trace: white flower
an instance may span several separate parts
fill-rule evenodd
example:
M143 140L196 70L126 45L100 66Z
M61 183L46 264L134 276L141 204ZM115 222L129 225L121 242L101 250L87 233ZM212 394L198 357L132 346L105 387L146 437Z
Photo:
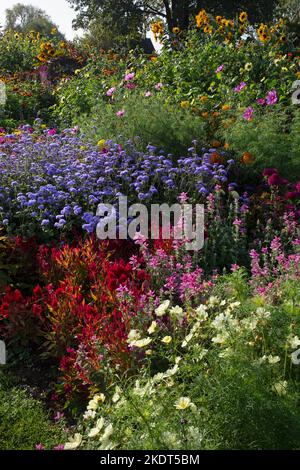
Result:
M112 398L112 402L115 403L117 403L119 400L121 396L122 390L117 386L115 390L115 392Z
M273 389L279 396L285 395L287 392L287 385L288 385L287 381L281 381L279 382L274 384Z
M88 437L92 438L98 435L102 429L104 425L104 419L102 416L97 422L95 427L89 431Z
M297 346L300 346L300 338L299 340L298 336L290 336L288 339L288 345L289 345L291 349L295 349L299 347Z
M92 400L91 399L87 407L87 410L92 410L96 411L98 407L99 403L103 403L105 400L105 395L101 393L94 396Z
M149 337L147 338L141 339L130 343L130 346L134 346L138 348L143 348L149 345L152 341L153 340Z
M85 420L91 419L95 418L96 414L96 412L97 411L89 409L91 410L88 410L84 413L83 418Z
M184 313L182 308L178 305L170 309L170 315L176 319L180 320L184 317Z
M78 448L81 445L82 441L82 435L78 433L76 433L73 438L69 439L71 440L65 444L64 449L67 450L74 450Z
M220 304L220 300L219 298L215 296L211 296L208 301L208 305L211 307L212 307L216 306Z
M208 307L204 305L200 305L196 310L196 312L200 321L204 321L205 320L208 318L207 308Z
M154 333L157 327L157 322L155 321L153 321L148 329L149 330L147 330L150 335Z
M155 309L155 314L159 317L164 316L170 305L170 300L165 300L160 306Z
M230 335L226 332L223 332L212 338L212 342L217 344L221 344L225 343L229 336Z
M177 410L184 410L190 407L195 408L195 405L192 403L190 398L188 397L180 397L175 403L175 405L174 405Z
M176 363L172 369L168 369L164 374L164 377L167 378L172 376L176 374L179 369L178 363L177 365Z
M113 428L112 424L109 424L106 428L103 435L100 440L101 440L101 442L107 441L113 433Z
M128 337L127 342L130 343L136 341L136 340L140 339L141 334L136 330L131 330L128 335Z
M275 364L279 362L280 362L280 358L279 356L275 356L269 355L268 358L268 362L271 364Z

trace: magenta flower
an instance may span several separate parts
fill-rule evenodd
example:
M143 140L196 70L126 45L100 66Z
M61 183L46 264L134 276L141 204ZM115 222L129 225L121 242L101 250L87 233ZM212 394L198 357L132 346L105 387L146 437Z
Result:
M48 130L47 134L50 136L56 135L57 133L57 129L53 128L53 129Z
M270 177L269 175L268 182L269 186L275 186L284 185L288 183L288 181L280 176L278 173L273 173Z
M188 194L184 192L183 192L179 195L178 199L181 204L183 204L187 202L188 200Z
M277 175L278 171L276 168L265 168L262 174L264 175L262 176L270 176L274 174L275 172Z
M113 96L114 92L116 91L116 87L112 87L107 91L106 95L109 97Z
M36 450L45 450L45 446L43 444L39 443L40 444L36 444L35 447Z
M256 100L258 104L262 106L266 104L266 103L265 99L261 98L260 98Z
M136 88L136 84L131 82L129 82L125 84L125 87L128 89L134 89Z
M234 91L238 93L242 91L246 86L246 83L245 82L241 82L239 85L234 88Z
M63 451L64 449L64 444L60 444L56 446L55 446L53 450L59 451Z
M121 110L119 110L116 114L116 116L121 117L123 117L125 114L125 110L123 109Z
M134 79L135 75L135 74L136 73L132 72L125 75L125 81L129 82L130 81Z
M224 64L220 65L216 70L215 73L219 73L223 71L224 67Z
M268 106L276 104L278 100L278 98L276 90L271 90L267 95L266 99L266 103Z
M244 119L248 121L252 121L251 120L253 116L254 110L252 107L248 107L245 112L243 116Z

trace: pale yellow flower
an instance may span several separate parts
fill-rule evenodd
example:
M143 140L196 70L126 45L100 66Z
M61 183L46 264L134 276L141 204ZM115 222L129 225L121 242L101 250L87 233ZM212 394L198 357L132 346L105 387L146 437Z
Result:
M191 407L193 408L196 406L190 401L192 400L188 397L180 397L175 403L175 405L174 405L177 410L184 410Z
M165 336L162 340L162 342L166 344L170 344L172 340L172 337L170 336Z

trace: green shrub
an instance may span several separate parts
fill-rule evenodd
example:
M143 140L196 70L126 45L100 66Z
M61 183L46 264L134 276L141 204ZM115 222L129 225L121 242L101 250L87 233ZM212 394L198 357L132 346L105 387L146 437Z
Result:
M276 108L270 109L262 113L256 110L252 121L248 122L242 117L243 113L240 111L240 117L228 128L220 132L220 136L230 144L230 148L242 157L244 152L250 152L255 158L254 168L260 171L266 167L275 167L285 176L292 180L299 178L300 170L300 111L296 105L288 107L283 107L277 104Z
M100 139L111 140L122 143L131 140L141 149L145 149L148 144L153 145L168 152L178 155L182 155L191 144L193 140L198 140L201 144L206 141L205 122L199 117L191 115L188 111L168 104L156 97L145 98L140 93L136 92L127 97L124 108L125 115L119 118L116 114L123 102L118 100L112 104L102 103L96 105L92 110L91 114L80 118L78 122L81 129L85 136L92 138L96 141Z
M13 386L12 381L4 371L0 370L0 450L34 450L36 444L43 444L47 449L51 449L55 446L62 443L64 433L61 425L56 425L50 421L49 414L45 411L41 402L31 397L25 389Z

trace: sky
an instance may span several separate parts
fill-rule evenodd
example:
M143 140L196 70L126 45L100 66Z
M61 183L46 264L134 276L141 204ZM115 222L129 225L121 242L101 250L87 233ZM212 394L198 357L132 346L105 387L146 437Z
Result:
M74 38L79 33L72 29L72 21L76 15L75 11L71 8L69 3L65 0L7 0L0 0L0 25L3 26L5 22L5 10L13 6L18 3L35 6L45 11L59 28L62 33L70 40Z

